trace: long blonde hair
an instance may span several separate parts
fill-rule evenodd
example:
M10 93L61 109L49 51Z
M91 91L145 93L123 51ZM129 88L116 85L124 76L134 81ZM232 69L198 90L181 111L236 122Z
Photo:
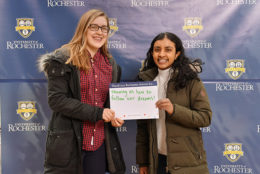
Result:
M89 54L87 50L87 43L85 35L85 32L87 32L87 29L92 22L98 17L103 16L106 18L107 22L107 26L109 27L109 21L108 17L103 11L96 9L92 9L83 14L79 21L75 32L73 37L70 42L62 46L62 48L66 48L71 51L70 52L70 56L68 60L67 59L66 64L71 64L75 66L79 69L81 70L88 71L90 68L90 58ZM113 56L108 52L107 40L101 48L101 53L108 58L110 58Z

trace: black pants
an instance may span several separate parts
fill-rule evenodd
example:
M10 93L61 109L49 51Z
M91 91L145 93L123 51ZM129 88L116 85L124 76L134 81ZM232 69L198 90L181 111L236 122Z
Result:
M105 174L106 170L106 155L104 142L101 147L95 151L82 151L83 161L83 173L86 174Z
M167 156L160 154L158 156L158 165L157 174L170 174L170 173L166 171L167 163Z

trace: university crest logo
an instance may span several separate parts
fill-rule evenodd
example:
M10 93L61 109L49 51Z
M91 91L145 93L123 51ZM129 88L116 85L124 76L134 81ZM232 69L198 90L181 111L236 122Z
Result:
M242 144L238 143L229 143L225 144L225 151L223 152L223 156L224 156L231 162L236 162L242 155L243 157L244 152L242 150Z
M229 77L230 77L235 80L239 78L243 73L245 73L246 68L244 68L244 60L227 60L226 63L225 73L228 73Z
M35 31L35 27L33 25L33 19L31 18L19 18L15 19L17 20L17 26L15 28L16 30L22 37L27 38L30 36L33 31Z
M184 20L184 24L183 29L189 36L194 37L198 35L201 30L203 30L202 22L201 18L197 17L192 17L194 18L185 18Z
M35 107L35 103L37 102L31 101L19 101L18 104L17 115L18 113L21 117L23 119L27 121L31 119L37 112L36 108Z
M117 20L116 18L109 18L109 27L110 25L109 37L112 37L115 33L116 32L118 31Z

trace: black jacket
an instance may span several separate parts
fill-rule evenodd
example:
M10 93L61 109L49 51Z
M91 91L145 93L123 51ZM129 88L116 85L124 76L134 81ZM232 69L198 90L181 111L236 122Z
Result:
M87 104L81 103L80 84L80 79L79 72L76 67L65 63L69 56L68 50L61 49L60 50L41 56L39 60L39 67L41 71L44 71L48 81L48 103L53 112L48 128L44 169L44 174L82 174L82 163L81 159L82 143L82 132L81 125L82 121L87 120L94 122L102 119L103 108L92 106ZM119 140L115 128L111 126L111 123L105 123L105 142L108 166L108 171L112 174L121 174L125 173L125 165ZM112 57L109 61L112 66L112 82L116 82L120 80L120 68ZM105 107L109 107L108 95Z

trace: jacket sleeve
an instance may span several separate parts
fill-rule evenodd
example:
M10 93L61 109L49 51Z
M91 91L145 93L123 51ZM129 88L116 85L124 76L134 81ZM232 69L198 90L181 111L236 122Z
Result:
M186 107L175 103L173 103L174 107L174 111L172 115L170 115L170 119L171 118L176 122L186 127L194 128L205 127L209 126L211 123L212 113L207 93L202 81L194 80L193 80L190 85L187 89L187 93L189 93L189 99L190 107Z
M149 139L147 121L149 120L137 120L137 127L136 144L136 163L140 166L148 166L149 164Z
M103 109L104 108L101 108L82 103L81 102L80 100L76 99L71 96L72 95L70 85L70 77L71 69L67 66L58 62L53 61L48 67L46 70L48 75L48 102L51 109L55 112L59 112L68 117L70 117L74 119L84 120L88 120L92 122L95 122L102 119ZM75 90L79 90L81 89L77 89ZM73 85L77 86L76 84Z

